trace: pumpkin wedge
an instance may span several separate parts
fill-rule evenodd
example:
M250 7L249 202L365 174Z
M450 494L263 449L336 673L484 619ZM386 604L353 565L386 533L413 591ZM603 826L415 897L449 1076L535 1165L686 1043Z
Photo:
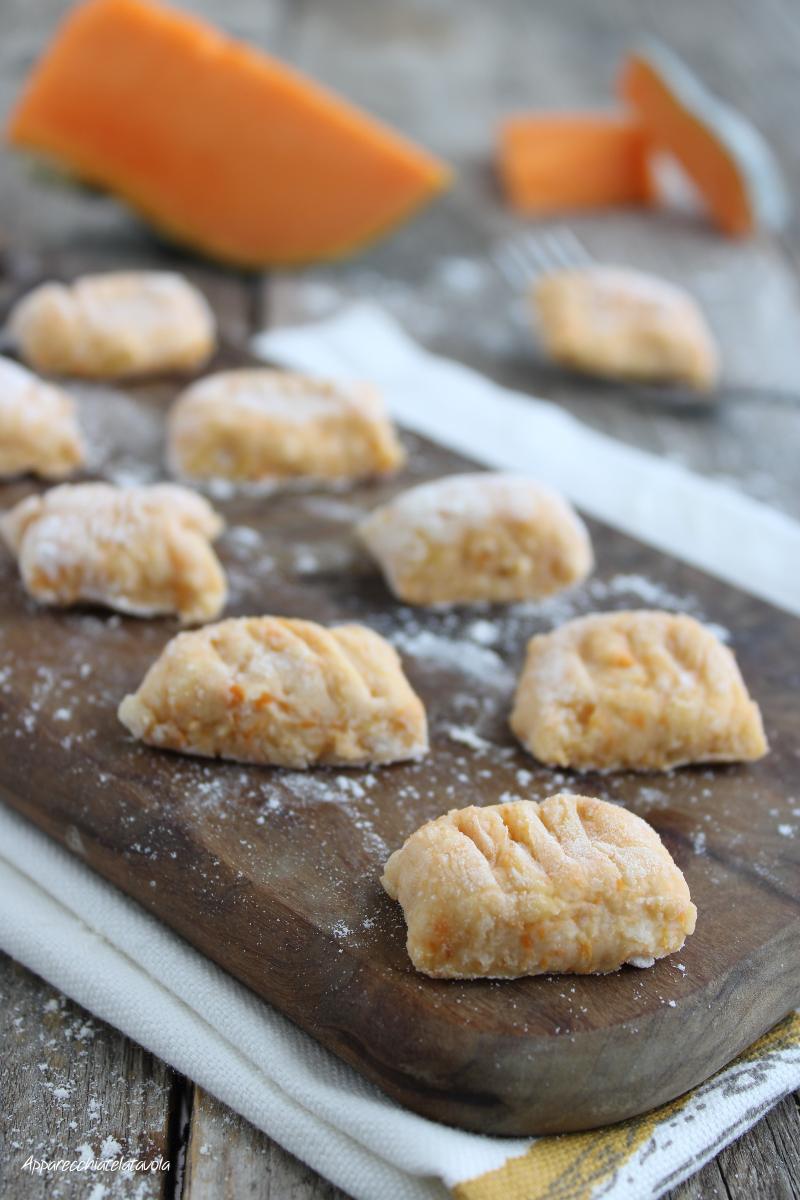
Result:
M634 115L594 112L559 113L541 112L508 117L499 129L498 168L508 201L519 212L530 215L573 209L587 209L652 203L655 196L647 156L648 144L642 123Z
M201 19L148 0L86 0L70 12L30 77L6 127L9 143L53 156L83 179L118 194L151 223L172 238L225 262L249 267L306 262L344 255L381 235L421 206L447 184L450 170L433 156L284 64L247 45L229 38Z
M695 182L708 204L712 216L722 230L734 236L750 234L761 228L777 230L786 225L790 210L788 191L771 148L757 129L740 113L709 92L677 55L656 40L649 37L625 59L619 83L620 95L633 106L655 146L671 152Z

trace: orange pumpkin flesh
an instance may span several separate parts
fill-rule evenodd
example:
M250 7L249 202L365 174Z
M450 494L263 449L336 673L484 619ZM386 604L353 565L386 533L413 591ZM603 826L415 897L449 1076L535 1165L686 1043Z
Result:
M117 193L163 232L218 259L243 266L299 263L343 255L372 240L405 218L449 183L449 169L434 157L287 66L246 45L227 38L202 20L147 0L87 0L72 11L34 71L10 119L6 135L11 144L43 152L67 164L80 177Z
M539 113L508 118L501 127L499 138L499 170L509 202L521 213L532 215L563 210L646 204L653 201L654 191L647 160L647 143L641 123L635 118L624 114L582 113Z
M723 230L733 235L749 234L754 229L754 219L744 181L736 166L716 138L712 130L697 117L682 108L668 87L648 62L631 56L626 64L621 86L622 93L641 112L658 144L672 152L695 181L706 199L714 217Z
M781 173L768 145L754 127L740 114L713 96L676 55L651 38L642 49L627 56L619 83L620 93L635 109L654 145L670 151L697 185L707 201L712 216L721 229L731 235L746 235L763 226L779 230L789 216L789 201Z

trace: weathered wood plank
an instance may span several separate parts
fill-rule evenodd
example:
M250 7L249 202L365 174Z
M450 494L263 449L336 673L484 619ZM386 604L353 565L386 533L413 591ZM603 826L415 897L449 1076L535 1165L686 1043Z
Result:
M718 1157L710 1162L682 1185L665 1196L664 1200L721 1200L734 1200L729 1195L726 1185L721 1173Z
M0 1194L6 1200L89 1200L100 1181L109 1176L52 1172L39 1175L22 1169L27 1158L76 1160L91 1154L98 1158L128 1157L151 1162L160 1156L169 1159L169 1125L174 1075L170 1068L16 963L0 953L0 1077L3 1081L0 1117ZM120 1177L118 1196L136 1195L137 1200L160 1200L170 1195L169 1171Z
M712 1196L726 1197L730 1200L797 1200L800 1195L800 1116L797 1111L800 1093L787 1097L748 1132L721 1152L716 1158L685 1184L669 1193L664 1200L708 1200Z
M194 1090L191 1130L187 1153L185 1179L181 1200L286 1200L348 1200L347 1195L324 1179L197 1085Z

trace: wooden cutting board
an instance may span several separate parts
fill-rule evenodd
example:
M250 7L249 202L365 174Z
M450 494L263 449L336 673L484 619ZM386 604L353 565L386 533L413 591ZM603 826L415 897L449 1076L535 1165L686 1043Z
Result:
M428 1117L488 1134L532 1134L584 1129L627 1117L673 1098L713 1074L800 1001L800 621L591 521L598 568L588 585L549 602L430 613L396 604L353 538L352 521L399 489L474 465L409 434L409 469L392 482L339 494L313 492L219 503L230 525L218 548L232 584L228 615L271 613L329 622L362 620L395 642L430 718L431 753L423 762L376 769L290 771L181 757L135 743L115 717L116 708L178 628L171 620L130 620L96 608L48 612L24 597L12 556L0 551L0 796L395 1098ZM403 914L378 883L384 861L420 824L450 809L515 797L542 799L562 789L622 802L654 825L686 876L699 913L696 932L681 951L644 972L628 966L609 976L547 976L510 981L433 981L415 972L406 954ZM586 611L667 606L724 626L752 693L762 706L772 753L755 765L687 768L666 774L577 775L540 766L517 746L506 725L511 695L529 636ZM163 414L177 386L162 382L123 390L84 385L77 389L93 445L94 475L125 483L160 478ZM0 487L0 507L8 507L38 486L27 480Z

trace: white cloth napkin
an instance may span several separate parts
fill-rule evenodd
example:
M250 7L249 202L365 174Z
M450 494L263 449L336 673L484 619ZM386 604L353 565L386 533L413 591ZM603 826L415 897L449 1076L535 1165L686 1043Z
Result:
M488 1138L439 1125L402 1108L126 896L4 804L0 803L0 947L86 1008L180 1070L358 1200L445 1200L448 1189L493 1171L526 1152L534 1140ZM685 1111L657 1130L613 1181L603 1181L602 1194L611 1200L641 1200L675 1186L754 1122L782 1096L800 1085L800 1045L763 1061L733 1065L695 1093Z
M528 1142L482 1137L443 1127L403 1109L308 1035L27 821L0 802L0 946L7 953L210 1091L358 1200L440 1200L447 1195L443 1182L453 1183L501 1166L508 1156L525 1152Z
M392 1100L71 854L0 802L0 947L21 963L195 1081L358 1200L446 1200L448 1189L495 1171L526 1152L537 1140L499 1139L453 1130L410 1113ZM685 1109L657 1125L611 1180L600 1178L598 1191L611 1200L643 1200L676 1185L759 1119L778 1099L800 1085L800 1044L795 1043L766 1058L732 1065L694 1093ZM560 1191L564 1200L592 1192Z
M81 862L0 803L0 948L204 1087L358 1200L442 1200L453 1187L464 1197L474 1181L525 1155L533 1141L484 1137L447 1128L404 1110ZM363 307L323 325L260 335L257 349L274 361L324 375L375 377L384 385L393 413L406 425L492 466L531 471L568 492L585 510L798 613L800 609L800 525L732 491L587 430L553 406L503 391L470 371L418 350L380 310ZM688 1176L800 1082L800 1050L795 1044L759 1061L756 1068L735 1064L697 1092L679 1117L665 1124L602 1185L603 1196L618 1200L656 1197Z

